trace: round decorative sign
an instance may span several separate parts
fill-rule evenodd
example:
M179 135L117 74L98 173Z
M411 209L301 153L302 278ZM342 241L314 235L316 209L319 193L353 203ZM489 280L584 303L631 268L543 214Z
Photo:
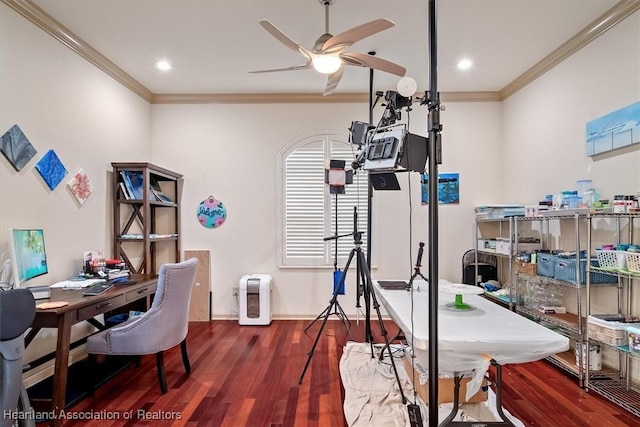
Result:
M226 209L221 201L217 200L212 196L208 196L210 197L200 203L197 209L197 218L201 225L207 228L213 228L218 227L224 223L227 214Z

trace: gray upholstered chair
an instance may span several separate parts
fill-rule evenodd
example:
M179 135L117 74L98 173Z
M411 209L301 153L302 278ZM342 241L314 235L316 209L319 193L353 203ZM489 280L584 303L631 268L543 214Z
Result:
M191 372L187 353L186 340L188 329L189 309L192 287L194 283L198 260L192 258L179 263L162 265L159 271L157 290L155 294L151 308L140 317L130 319L123 323L90 336L87 340L87 349L90 356L99 354L106 355L122 355L135 356L155 354L160 387L163 394L167 391L163 360L163 352L179 344L181 348L183 363L187 372Z
M31 408L27 393L23 386L22 379L23 366L22 359L25 349L23 334L30 327L35 316L36 309L33 294L28 289L14 289L0 292L0 412L0 426L9 427L14 425L12 417L4 415L17 410L25 413L19 415L28 415ZM19 425L36 425L32 417L27 417Z

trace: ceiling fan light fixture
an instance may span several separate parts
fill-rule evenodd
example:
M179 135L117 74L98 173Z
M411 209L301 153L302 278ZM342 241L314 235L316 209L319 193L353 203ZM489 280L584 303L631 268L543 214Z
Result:
M313 58L312 63L315 70L321 73L326 74L332 74L336 72L340 68L342 61L338 56L334 55L328 55L318 55Z

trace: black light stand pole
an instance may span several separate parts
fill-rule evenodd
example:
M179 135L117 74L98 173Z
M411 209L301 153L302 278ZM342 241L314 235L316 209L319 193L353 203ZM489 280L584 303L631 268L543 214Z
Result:
M372 238L371 234L372 226L372 211L373 187L369 174L367 174L368 178L367 218L367 242L366 259L369 272L372 265L371 258ZM373 124L374 91L374 69L370 68L369 73L369 114L368 123ZM373 343L373 340L370 323L370 305L367 299L366 301L365 314L365 342ZM375 55L375 51L369 51L369 55Z
M437 89L437 0L429 0L428 7L429 51L429 62L430 66L429 77L430 83L427 95L428 117L429 166L428 171L430 177L428 186L429 202L428 240L429 260L428 266L429 288L429 323L428 338L429 342L428 381L429 400L428 405L428 418L430 427L438 427L438 165L441 161L441 145L440 132L442 128L440 121L440 101Z

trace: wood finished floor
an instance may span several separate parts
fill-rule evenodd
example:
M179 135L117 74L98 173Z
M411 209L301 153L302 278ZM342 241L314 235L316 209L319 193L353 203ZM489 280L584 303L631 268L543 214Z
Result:
M306 335L303 331L310 321L275 321L269 326L240 326L234 321L195 322L190 325L188 345L192 369L190 376L185 374L178 347L165 353L165 366L169 391L164 395L160 394L153 356L144 356L140 367L131 366L99 388L94 395L79 402L67 411L75 413L95 413L119 416L120 420L67 420L64 426L130 426L145 425L251 427L278 427L282 426L337 427L347 426L343 414L343 395L338 366L343 347L348 339L345 327L338 320L330 320L324 330L302 384L297 384L317 332L320 321ZM574 380L544 361L506 367L504 373L503 405L527 426L594 426L599 427L640 426L640 419L592 393L580 389ZM351 326L355 341L363 339L363 323ZM147 417L171 418L162 420L146 420L139 417L143 411ZM390 321L387 326L391 337L398 330ZM372 325L373 334L379 336L379 327ZM123 420L131 412L134 418Z

